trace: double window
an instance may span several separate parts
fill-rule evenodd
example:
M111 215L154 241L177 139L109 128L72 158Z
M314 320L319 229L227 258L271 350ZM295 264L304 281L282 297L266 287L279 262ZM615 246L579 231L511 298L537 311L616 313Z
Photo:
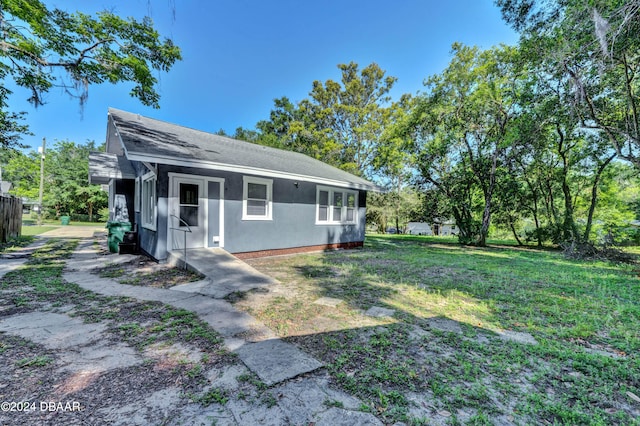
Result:
M341 190L323 187L318 187L317 192L317 210L316 223L321 224L351 224L356 223L357 217L357 192L345 190Z
M156 200L156 177L152 172L142 176L141 211L141 216L142 226L152 230L156 230L157 205Z
M273 181L269 179L257 178L255 177L243 176L243 220L272 220L272 193Z

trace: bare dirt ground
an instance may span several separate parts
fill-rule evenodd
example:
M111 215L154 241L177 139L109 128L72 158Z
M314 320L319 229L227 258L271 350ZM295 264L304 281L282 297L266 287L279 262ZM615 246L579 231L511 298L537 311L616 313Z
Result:
M218 417L233 421L233 415L206 407L225 400L223 393L206 396L217 379L224 376L227 371L237 369L249 378L239 385L248 399L260 399L257 382L250 373L241 367L237 358L223 349L222 340L193 314L155 302L143 302L126 298L96 296L60 279L63 264L55 258L65 254L65 243L56 243L30 259L22 268L4 276L0 284L0 378L1 425L60 424L169 424L173 423L210 424ZM166 287L198 279L198 275L154 262L141 255L128 262L110 265L92 271L98 275L114 278L123 283L145 286ZM47 321L40 329L34 325L34 318Z
M258 317L270 328L278 333L281 337L302 336L330 332L338 330L355 329L386 324L396 321L389 318L376 318L364 315L364 310L355 310L341 299L339 292L332 293L334 302L322 300L325 294L316 286L310 285L308 281L336 281L344 278L337 268L317 267L313 265L292 268L291 265L299 262L300 256L293 255L274 258L263 258L246 260L248 264L260 271L279 280L279 285L268 291L253 291L228 297L238 308Z

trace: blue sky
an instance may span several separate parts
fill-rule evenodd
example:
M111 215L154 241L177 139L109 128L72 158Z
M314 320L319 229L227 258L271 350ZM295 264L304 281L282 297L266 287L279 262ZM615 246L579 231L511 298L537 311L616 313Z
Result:
M285 96L295 102L307 97L314 80L340 79L337 63L357 62L361 68L375 61L389 75L399 78L391 95L397 100L403 93L415 93L422 89L424 79L443 70L449 62L451 44L456 42L488 48L501 43L516 44L518 36L501 20L500 12L491 0L399 0L394 2L378 0L238 0L234 1L186 0L110 0L88 1L52 0L44 3L70 11L79 10L88 14L107 9L139 19L149 14L161 34L171 38L182 48L183 60L175 65L170 72L159 74L160 110L146 107L129 96L130 84L90 86L88 100L82 111L76 101L55 88L47 96L48 104L35 110L24 101L28 94L17 89L11 100L11 109L28 111L28 121L35 135L24 138L26 144L36 148L46 136L49 147L55 140L66 139L81 143L90 140L102 143L106 133L107 107L114 107L201 130L213 132L223 129L232 134L238 126L251 129L259 120L268 118L274 99Z

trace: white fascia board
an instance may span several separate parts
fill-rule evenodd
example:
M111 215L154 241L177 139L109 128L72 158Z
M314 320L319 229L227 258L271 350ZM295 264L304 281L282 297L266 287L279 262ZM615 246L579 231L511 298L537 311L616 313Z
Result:
M113 119L110 113L109 115L109 119L113 124L114 130L115 128L116 136L117 138L120 143L120 145L123 150L125 157L130 160L127 149L122 139L120 132L116 123Z
M178 166L203 168L204 169L224 171L252 174L262 176L318 183L337 187L373 191L380 190L376 185L365 185L348 182L317 177L290 173L258 168L197 160L185 159L179 159L168 157L156 156L145 154L128 152L124 151L129 160L144 162L145 161Z

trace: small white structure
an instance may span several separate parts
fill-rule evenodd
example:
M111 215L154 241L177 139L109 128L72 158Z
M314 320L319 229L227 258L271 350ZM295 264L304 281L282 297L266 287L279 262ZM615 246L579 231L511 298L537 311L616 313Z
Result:
M406 229L407 234L416 235L428 235L443 236L458 235L458 230L455 221L451 220L443 220L445 221L430 224L425 222L408 222Z
M433 235L432 229L428 223L424 222L408 222L406 229L406 233L412 235Z
M448 220L441 223L433 225L434 231L434 235L439 235L443 236L456 235L458 234L458 230L455 221Z

